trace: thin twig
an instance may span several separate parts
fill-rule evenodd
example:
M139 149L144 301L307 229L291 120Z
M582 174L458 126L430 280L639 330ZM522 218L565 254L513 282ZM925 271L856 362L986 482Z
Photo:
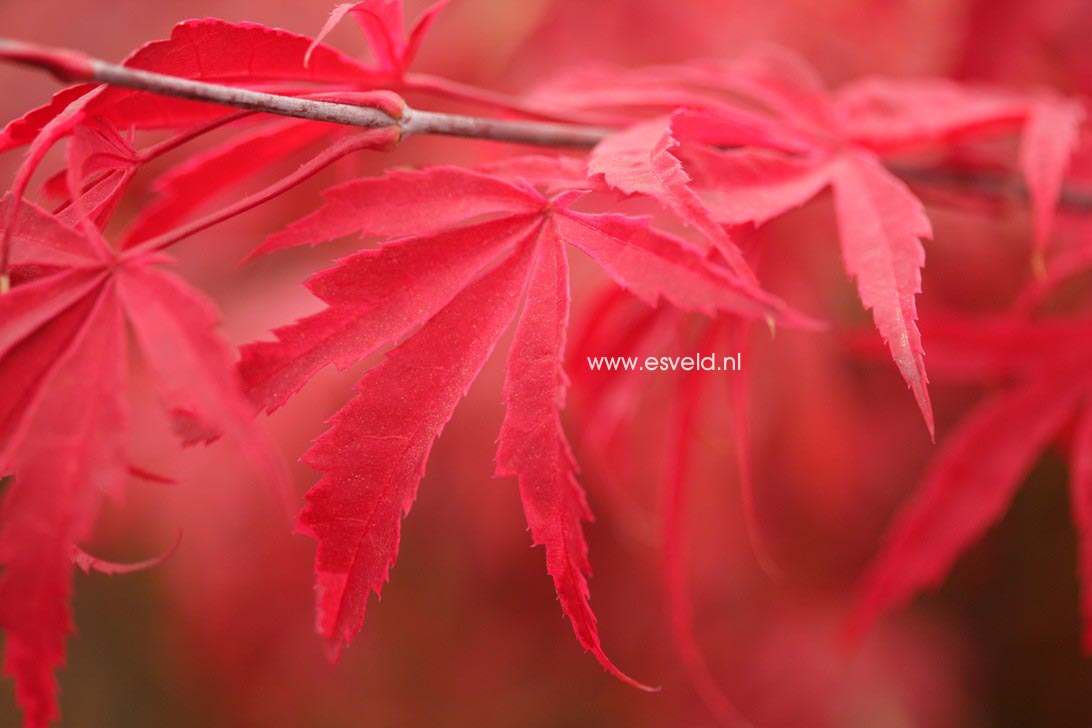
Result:
M73 51L57 49L0 38L0 59L45 69L65 81L96 82L191 100L292 117L366 128L401 127L403 137L413 134L455 136L540 146L590 148L607 136L611 130L552 122L504 120L420 111L406 107L401 117L396 118L375 108L267 93L170 76L113 64Z
M338 160L356 151L376 147L377 142L383 145L387 140L383 138L384 131L371 130L353 133L330 146L293 172L279 179L273 184L222 209L151 238L142 241L123 253L122 257L135 257L149 252L162 250L197 233L254 208L274 198L305 181Z
M524 120L507 120L466 116L406 108L406 113L402 121L403 136L414 134L451 136L484 139L503 142L553 147L566 147L590 149L613 133L608 129L576 125Z
M378 109L254 91L248 89L212 84L129 68L92 59L93 75L88 80L186 99L213 103L253 111L272 113L285 116L367 128L376 128L397 125L397 121Z

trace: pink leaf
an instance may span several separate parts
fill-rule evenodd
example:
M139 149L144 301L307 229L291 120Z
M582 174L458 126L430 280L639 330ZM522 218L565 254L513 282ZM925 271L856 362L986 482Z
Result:
M68 270L20 285L0 297L0 311L4 325L0 332L0 359L26 339L101 285L105 277L98 271Z
M837 101L845 134L857 144L884 153L917 147L929 143L947 143L974 136L995 133L1017 127L1025 119L1027 105L1024 100L1014 95L966 86L945 80L894 80L871 78L848 85L837 93Z
M17 287L0 297L0 313L4 314L3 321L13 330L5 333L0 359L0 378L5 384L0 390L0 472L10 472L10 459L17 451L21 434L25 431L28 414L37 400L49 376L84 324L101 290L102 277L94 276L91 282L74 276L60 283L54 279L61 276L49 276ZM45 315L34 311L31 306L48 303Z
M725 694L711 672L694 632L694 618L687 572L688 560L686 553L686 511L690 488L693 477L691 463L695 444L700 440L696 427L700 412L700 400L707 395L702 375L689 371L684 374L678 386L666 477L663 481L660 530L663 559L663 575L671 629L676 650L699 697L723 726L734 726L740 719L738 711ZM714 343L715 324L707 332L699 346L703 350Z
M95 88L93 84L80 84L65 88L55 93L48 104L31 110L19 118L8 123L0 134L0 153L29 144L41 131L47 123L57 116L73 102Z
M1020 164L1028 189L1034 214L1034 248L1040 256L1049 245L1066 170L1078 142L1080 126L1084 116L1084 108L1079 101L1047 97L1033 103L1025 127L1020 152Z
M118 279L119 288L126 305L126 315L134 330L141 352L156 377L160 394L172 415L176 432L186 444L211 441L222 435L232 438L270 484L283 491L287 486L286 475L278 456L252 420L253 412L244 394L241 381L234 366L235 357L229 345L215 333L219 318L214 306L175 276L147 265L124 268Z
M515 314L530 261L531 247L525 246L460 293L405 342L388 354L384 362L370 370L356 387L358 395L330 420L331 427L304 456L304 461L325 475L307 494L308 504L300 515L298 530L317 539L317 629L329 642L334 656L355 637L363 622L366 603L371 593L379 594L397 554L401 520L412 505L433 444Z
M69 141L66 156L67 167L65 177L68 201L55 215L62 222L73 227L89 225L102 229L113 214L140 163L139 155L129 142L121 136L111 124L96 116L86 120L77 127Z
M999 396L976 411L947 442L921 489L901 510L881 552L864 577L858 601L848 624L850 638L858 641L881 615L912 598L921 589L935 586L944 578L957 558L1002 516L1014 493L1046 444L1056 435L1077 405L1077 391L1061 389L1055 382L1042 381Z
M379 350L430 318L506 248L523 238L534 221L525 216L486 222L428 236L391 243L347 257L336 266L315 276L307 285L313 293L332 307L275 331L278 341L254 343L243 348L241 370L253 400L272 412L321 369L332 363L341 370Z
M614 280L652 306L662 297L679 308L709 315L721 311L752 317L768 316L788 325L810 327L815 325L813 321L795 312L782 301L742 281L730 271L710 263L685 242L653 230L646 219L610 214L593 215L566 209L556 219L557 229L562 239L587 253Z
M754 281L754 274L743 258L742 253L721 226L714 221L709 211L689 186L690 179L673 151L680 143L673 136L671 119L657 119L637 124L625 131L612 135L602 142L592 151L588 164L589 175L601 177L605 184L626 194L640 194L652 197L669 209L685 223L700 231L706 241L722 253L735 273L746 281Z
M829 170L826 165L807 159L801 159L773 151L749 149L723 151L704 146L695 146L685 150L685 158L694 177L695 185L715 220L722 225L739 225L749 223L759 226L770 220L806 203L824 189L829 183Z
M767 46L751 52L728 64L720 77L721 84L728 89L754 99L775 111L793 126L809 132L823 135L830 132L836 125L836 113L818 73L802 58L792 51L774 46Z
M10 221L11 247L10 264L15 265L38 265L64 267L93 267L99 264L109 252L105 242L93 240L58 221L56 217L46 212L27 200L22 200L13 214L14 196L8 193L0 201L0 221Z
M389 237L428 234L483 215L531 213L541 208L543 200L534 193L498 178L457 167L437 166L418 171L389 171L385 177L355 180L327 190L324 194L324 204L317 210L264 241L253 255L258 255L289 247L316 244L352 234Z
M349 9L369 41L380 69L397 77L402 71L402 55L404 48L404 12L402 0L364 0L353 5Z
M415 24L407 40L404 25L404 13L402 0L365 0L361 2L337 5L313 44L312 49L348 14L352 14L369 40L376 58L379 71L395 79L400 79L411 64L425 35L439 13L447 5L447 0L441 0L429 7Z
M403 72L413 63L425 37L439 15L447 6L450 0L438 0L426 9L414 25L409 34L402 52L401 60Z
M568 273L564 249L555 231L545 228L538 243L527 298L509 354L504 392L507 411L498 441L496 476L518 478L523 506L534 544L546 548L547 571L552 577L563 610L585 650L591 651L609 673L630 684L646 690L651 689L627 677L608 659L601 646L594 615L588 602L589 592L586 577L591 571L581 521L592 519L584 493L575 476L576 465L561 426L560 411L563 406L566 382L562 364L569 309Z
M309 65L303 66L303 58L312 42L308 37L254 23L234 23L207 18L182 22L174 27L169 39L149 42L135 51L122 64L126 66L186 78L224 84L315 83L365 85L374 79L374 72L365 65L327 46L319 46L312 53ZM120 129L179 128L224 114L222 107L166 97L122 88L98 88L100 92L88 108L89 112L105 117ZM30 142L70 104L86 95L89 86L81 85L58 93L49 105L30 113L7 127L0 138L0 151Z
M876 327L887 343L897 366L913 392L931 435L934 427L920 335L916 324L917 314L915 298L921 288L921 270L926 256L920 239L932 237L931 226L922 205L903 183L882 167L878 160L865 153L847 153L834 163L832 177L840 237L847 272L856 279L860 298L865 308L871 310Z
M74 629L68 603L72 587L72 554L76 543L88 536L101 494L118 490L127 478L128 460L124 449L125 411L123 399L125 376L124 329L112 288L106 287L55 367L27 423L27 433L18 448L7 455L15 479L4 496L0 517L0 625L6 633L3 670L16 679L16 699L24 712L24 727L44 728L58 716L54 670L64 663L65 639Z
M516 157L507 157L477 165L477 170L490 175L513 181L522 180L541 188L548 194L580 189L590 189L592 185L587 179L585 162L581 158L571 157L536 155L527 155Z

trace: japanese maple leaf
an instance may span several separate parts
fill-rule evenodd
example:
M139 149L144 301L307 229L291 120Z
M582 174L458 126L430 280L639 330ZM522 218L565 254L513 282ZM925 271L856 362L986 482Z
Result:
M626 193L641 193L668 199L671 206L684 205L684 218L700 221L703 230L715 231L721 225L758 224L801 204L828 185L834 188L842 251L848 273L857 280L859 294L891 350L893 358L913 392L930 432L934 429L922 348L917 325L916 294L920 292L924 251L920 239L931 237L931 228L921 203L900 180L886 170L874 154L851 143L837 124L837 110L806 69L778 64L753 70L753 94L781 115L778 128L757 126L758 121L696 116L686 112L656 121L644 122L603 142L593 153L588 172L600 175L607 184ZM689 141L695 142L703 184L721 191L720 199L702 202L688 186L690 179L671 149ZM774 140L783 132L782 148L807 142L807 152L795 156L776 150L723 152L715 147L743 142L754 145L763 130ZM685 137L677 128L680 119L687 121ZM736 68L732 82L740 86L742 75ZM740 254L725 253L728 260L740 260Z
M76 128L66 150L67 168L51 180L56 196L66 200L55 212L60 220L71 227L76 227L87 221L101 228L111 218L124 191L137 171L140 163L140 155L129 139L123 138L114 127L98 118L88 119Z
M667 115L639 121L601 143L589 158L589 174L621 192L653 197L700 233L740 275L747 275L740 253L722 226L759 225L804 203L829 186L833 190L845 266L916 399L929 429L933 429L923 352L916 323L916 300L925 256L921 241L932 234L921 201L881 163L887 156L993 135L1023 132L1020 165L1025 175L1036 216L1034 240L1039 251L1047 247L1063 178L1082 118L1080 105L1067 100L1013 94L937 81L892 81L868 79L828 94L815 73L792 54L773 49L730 61L706 61L625 71L601 69L575 73L537 91L535 100L565 109L613 111L616 122L651 108Z
M1083 105L1075 100L1045 96L1034 102L1028 115L1020 153L1020 163L1027 185L1034 215L1034 243L1037 255L1041 255L1049 246L1066 171L1078 145L1079 133L1085 114Z
M1092 389L1092 321L1086 319L1027 321L1009 317L983 320L940 319L930 329L935 368L954 379L1001 384L995 393L973 409L946 441L926 475L921 489L901 508L887 534L882 550L863 577L857 604L847 626L849 637L858 641L879 617L944 579L959 556L1003 516L1021 482L1049 444L1063 438L1069 440L1070 482L1073 518L1078 531L1085 650L1092 653L1092 411L1088 404Z
M662 298L680 307L710 314L721 309L798 324L805 322L768 294L758 294L726 269L708 262L684 242L654 230L644 218L578 212L571 206L583 193L570 191L548 199L528 185L456 167L435 167L416 172L390 172L385 178L357 180L327 191L323 207L266 241L258 252L318 242L353 233L393 239L377 248L353 254L312 278L306 285L328 308L275 332L278 340L245 346L241 368L254 400L270 410L279 406L320 369L332 363L341 370L395 342L395 348L356 385L357 396L330 420L331 427L302 458L324 475L309 492L298 530L317 539L317 627L336 655L361 629L368 596L380 592L398 552L401 519L411 507L433 443L524 301L508 360L504 397L508 407L498 444L497 475L516 477L534 544L545 546L547 567L578 640L613 674L631 683L604 655L588 599L589 565L582 524L590 515L560 419L566 385L562 362L569 307L566 242L585 252L615 280L651 305Z
M894 81L883 79L865 79L839 90L837 102L849 134L858 143L886 156L927 146L1020 131L1019 167L1028 190L1034 219L1033 242L1036 256L1041 256L1050 244L1063 182L1078 143L1079 131L1086 115L1082 102L1049 94L1021 95L938 80Z
M0 298L0 429L0 473L13 476L0 505L0 626L5 632L4 670L16 680L16 694L28 727L45 726L57 717L54 670L64 662L64 641L73 628L69 607L74 557L86 568L96 564L77 547L89 536L102 495L118 496L132 470L126 448L127 324L134 334L138 350L158 381L160 394L184 442L208 441L222 435L232 437L267 476L280 478L279 462L256 433L234 369L231 348L215 334L217 318L211 304L163 267L167 257L145 251L117 255L87 220L75 228L24 200L11 222L11 261L17 283ZM0 219L10 219L13 199L9 194L0 205Z
M677 120L694 118L689 114L681 114L666 121L659 119L640 123L621 133L612 135L594 149L588 161L588 172L591 177L627 194L642 194L658 199L682 220L701 232L703 239L715 246L736 273L753 279L753 275L742 254L723 226L715 220L712 212L690 187L690 177L673 151L680 144L674 127Z

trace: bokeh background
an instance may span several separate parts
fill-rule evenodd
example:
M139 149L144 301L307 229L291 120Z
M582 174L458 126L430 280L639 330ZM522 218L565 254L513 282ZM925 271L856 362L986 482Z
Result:
M493 444L500 425L503 357L494 357L433 452L417 505L404 526L401 553L382 602L370 604L364 632L335 668L327 664L312 629L311 542L291 534L291 519L226 444L180 452L139 376L133 390L139 463L177 479L177 485L134 484L125 500L108 507L90 551L107 559L132 560L164 549L180 529L183 545L163 567L129 576L78 575L69 665L61 674L64 725L95 728L434 726L706 726L713 722L688 682L671 645L661 586L655 516L673 382L652 377L626 433L630 444L599 451L585 444L579 387L596 383L580 376L567 420L598 521L588 529L595 575L591 587L606 649L623 669L664 689L648 696L607 677L579 648L560 612L539 551L530 549L514 482L491 480ZM1080 654L1075 550L1061 457L1044 457L1003 522L965 556L946 585L885 621L858 653L844 651L836 639L858 576L898 504L915 487L933 452L915 407L893 367L850 353L841 337L786 333L757 342L749 362L754 467L761 522L783 574L773 581L757 566L744 532L729 424L714 386L696 445L688 543L698 638L723 689L762 726L812 728L1083 727L1092 724L1092 666ZM736 54L755 44L775 42L800 51L832 86L866 75L934 75L1083 94L1092 93L1092 2L1074 0L455 0L436 23L417 68L491 88L520 92L585 63L641 64ZM346 175L378 173L385 165L474 160L497 152L486 144L418 140L391 156L364 155L271 205L196 237L177 250L185 274L219 302L228 336L240 344L317 307L297 283L353 243L288 253L238 268L235 261L265 234L313 207L321 186ZM237 0L0 0L0 33L119 59L142 42L166 36L180 19L211 16L315 33L331 7L324 2ZM1027 276L1029 225L1019 205L967 206L939 201L929 207L938 234L929 246L923 305L979 311L1003 308ZM843 333L867 322L840 267L829 198L822 198L765 228L769 251L762 277L800 308L834 319ZM359 368L340 376L327 371L266 424L291 462L345 399ZM42 75L0 67L0 120L46 101L56 84ZM936 382L934 394L941 438L983 392ZM588 265L575 261L576 329L605 282ZM329 39L345 51L368 53L348 22ZM0 725L18 725L9 682L0 683ZM295 464L297 496L314 481L314 472ZM150 197L136 193L119 214L129 220ZM19 159L17 152L0 158L0 172L7 180ZM1067 220L1066 234L1080 234L1081 221ZM412 17L424 4L406 2Z

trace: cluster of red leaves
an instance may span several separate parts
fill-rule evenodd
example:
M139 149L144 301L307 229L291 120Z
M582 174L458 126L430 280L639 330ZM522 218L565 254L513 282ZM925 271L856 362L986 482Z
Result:
M736 340L751 320L807 329L818 325L761 286L753 264L762 251L740 247L750 231L832 188L842 258L932 434L934 428L916 303L931 227L923 205L890 167L903 159L941 159L963 175L999 163L988 151L966 152L979 142L1020 139L1018 161L1035 215L1034 247L1047 254L1064 177L1077 141L1083 107L1069 100L932 81L864 80L829 93L802 60L772 49L729 62L698 62L633 70L590 69L563 78L515 100L407 70L440 6L432 6L407 35L400 0L369 0L337 7L317 40L257 25L192 20L128 57L125 66L210 82L380 108L398 119L402 103L392 92L433 93L515 116L597 122L617 129L586 158L515 155L473 168L438 165L330 187L321 208L256 247L253 256L356 234L383 241L336 262L306 283L325 308L245 348L237 371L210 304L164 268L164 247L273 198L352 151L388 148L399 140L396 128L350 133L321 122L277 119L115 88L79 84L5 127L0 149L30 148L3 207L0 312L0 473L12 475L0 516L0 623L7 635L4 669L14 677L28 726L44 726L57 716L53 670L63 662L73 565L109 567L78 550L91 531L100 497L117 495L129 477L157 477L135 466L124 444L128 327L185 444L231 436L268 480L282 479L277 460L251 422L252 404L272 412L328 364L342 370L386 349L302 460L320 472L296 528L316 540L317 628L335 655L360 631L370 594L379 594L398 553L401 520L413 504L433 443L513 320L495 475L516 478L533 543L544 547L548 571L578 640L610 672L636 686L604 654L589 601L590 564L582 526L591 516L561 420L568 380L563 365L570 312L567 246L583 252L627 292L608 306L644 305L655 309L627 331L593 330L580 349L598 353L640 351L686 334L687 312L708 321L699 341ZM1058 355L1020 356L1028 342L1060 342L1087 324L1047 325L1030 319L975 329L978 375L1016 379L1016 388L975 414L943 449L928 488L910 508L868 580L858 626L937 578L1000 511L1036 454L1084 405L1086 351L1067 345ZM689 623L680 541L689 442L702 391L695 377L682 377L664 523L666 580L679 647L705 699L726 719L733 713L701 662ZM110 245L102 233L140 167L211 131L243 121L238 135L173 167L152 184L159 197ZM274 185L202 218L201 208L292 154L320 148L313 160ZM51 213L24 198L48 149L67 137L66 168L43 187L63 200ZM347 14L357 20L375 52L374 66L324 46L321 38ZM1074 439L1074 490L1081 526L1089 524L1090 417L1081 417ZM623 375L598 397L608 409L588 431L617 425L609 407L639 401L638 380ZM611 206L622 196L655 203L681 226L681 235ZM1065 265L1047 259L1057 278L1088 260L1078 250ZM744 417L736 417L740 471L747 472ZM140 150L135 134L156 129L173 134ZM946 330L953 348L971 337L954 325ZM966 367L967 356L952 353L953 367Z

